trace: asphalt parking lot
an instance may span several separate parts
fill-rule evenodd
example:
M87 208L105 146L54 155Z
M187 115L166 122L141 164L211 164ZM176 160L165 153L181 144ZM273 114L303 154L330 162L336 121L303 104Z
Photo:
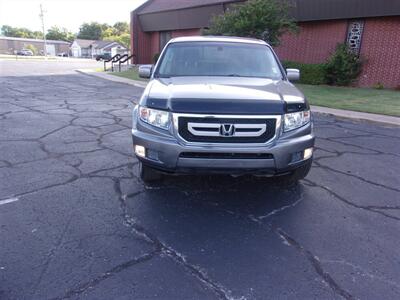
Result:
M342 299L400 299L400 131L395 127L336 119L330 116L315 115L317 146L314 165L309 176L298 185L287 188L276 186L273 181L261 178L219 176L171 177L156 185L146 185L138 179L137 160L133 157L130 133L131 110L141 93L140 88L74 73L71 66L57 72L46 72L44 66L41 74L33 63L0 62L0 243L0 299Z

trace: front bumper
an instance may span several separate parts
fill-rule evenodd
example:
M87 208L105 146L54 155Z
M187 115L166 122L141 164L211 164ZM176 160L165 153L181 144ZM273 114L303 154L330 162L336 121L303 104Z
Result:
M293 170L305 164L308 160L301 159L294 160L293 157L298 157L298 153L302 153L305 149L313 147L315 139L311 123L291 132L280 136L270 143L262 146L253 146L244 144L232 146L209 144L189 145L177 140L174 136L165 135L161 135L145 126L141 130L138 125L132 129L133 146L138 145L146 148L146 157L137 157L143 163L152 167L166 172L177 173L207 173L248 174L264 174L275 175L284 174ZM218 154L225 154L234 153L239 155L239 158L223 158L203 157L199 158L195 157L182 157L182 154L187 152L205 154L211 153ZM240 154L249 155L261 154L263 158L240 158Z

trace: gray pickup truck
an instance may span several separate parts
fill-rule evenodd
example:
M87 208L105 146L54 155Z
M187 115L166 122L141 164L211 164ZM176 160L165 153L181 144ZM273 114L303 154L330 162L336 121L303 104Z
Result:
M140 174L144 182L159 179L162 173L222 173L234 175L249 174L264 176L280 176L294 183L308 174L312 163L314 140L311 115L309 105L302 93L288 81L299 79L299 70L295 69L284 70L272 48L264 41L244 38L224 37L198 37L173 38L164 48L155 66L144 65L139 68L139 76L150 79L138 104L134 109L132 135L134 151L140 162Z

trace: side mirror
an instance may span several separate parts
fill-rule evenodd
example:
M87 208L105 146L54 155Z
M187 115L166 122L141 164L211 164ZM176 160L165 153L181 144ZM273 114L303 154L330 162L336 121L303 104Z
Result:
M139 77L144 78L149 78L151 77L153 65L143 65L139 66L139 69L138 74L139 72Z
M287 70L286 68L287 78L291 81L296 81L300 79L300 70L298 69L294 69L288 68Z

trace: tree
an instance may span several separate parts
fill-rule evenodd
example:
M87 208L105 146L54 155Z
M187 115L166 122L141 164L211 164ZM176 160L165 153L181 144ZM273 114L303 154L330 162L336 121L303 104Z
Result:
M130 44L130 34L128 33L124 33L124 34L112 36L108 36L104 38L104 40L113 41L117 42L126 47L127 48L129 48Z
M33 55L37 55L38 54L38 50L34 45L30 44L25 47L25 48L32 51Z
M129 27L128 23L124 22L118 22L113 25L115 26L110 26L106 29L103 32L103 36L104 40L114 41L117 42L126 47L129 48L130 42L130 38Z
M209 28L203 32L209 35L222 35L248 37L258 38L264 40L274 46L278 45L280 36L287 31L294 31L298 28L294 21L289 15L290 4L283 0L248 0L247 2L234 5L228 10L224 14L213 17Z
M129 26L127 22L116 22L113 27L116 35L121 35L127 33L129 34Z
M109 26L105 29L103 31L103 38L105 38L113 36L121 36L125 34L129 34L129 26L127 22L118 22L113 25L115 26ZM107 24L102 24L105 25Z
M115 36L117 35L116 31L113 27L109 27L103 31L103 35L102 33L104 39L106 39L110 37Z
M71 42L74 38L74 34L70 32L65 28L60 28L56 26L53 26L48 30L46 35L46 39L53 40L61 40Z
M12 27L8 25L3 25L1 29L2 36L3 35L9 37L17 37L15 36L17 31L16 28Z
M104 25L106 24L101 24L97 22L93 22L89 23L83 23L80 27L79 32L77 36L77 38L81 39L96 40L101 40L103 37L103 31L107 28L103 28L105 27Z
M326 64L325 69L326 74L325 77L328 84L334 85L345 86L350 84L354 82L362 71L362 59L358 55L354 53L344 44L338 44L337 48Z
M41 32L37 31L32 31L26 28L13 27L8 25L3 25L1 29L1 31L4 36L11 37L30 38L34 38L38 39L43 38L43 36Z
M32 38L39 39L43 39L43 32L39 31L33 31L32 34Z

